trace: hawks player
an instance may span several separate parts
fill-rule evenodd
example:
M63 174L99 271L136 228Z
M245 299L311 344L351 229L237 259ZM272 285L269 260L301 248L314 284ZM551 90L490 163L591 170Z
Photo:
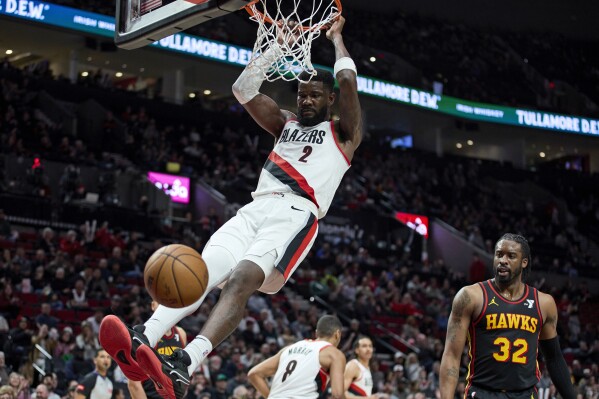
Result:
M441 399L453 399L458 382L460 362L464 346L468 339L470 359L465 397L488 399L535 399L539 397L535 387L540 377L537 360L538 348L543 353L549 374L558 391L564 399L575 399L576 395L570 380L570 373L562 355L556 330L558 313L554 299L550 295L540 292L523 282L530 269L531 258L529 245L524 237L514 234L505 234L496 242L493 262L495 278L462 288L454 299L448 326L444 353L441 361L440 384Z

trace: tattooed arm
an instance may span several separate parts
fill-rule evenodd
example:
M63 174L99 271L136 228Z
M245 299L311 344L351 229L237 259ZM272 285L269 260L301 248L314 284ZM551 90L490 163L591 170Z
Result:
M440 377L440 399L453 399L459 378L459 371L461 358L466 341L468 329L473 316L474 310L481 308L482 292L477 285L463 287L456 295L454 299L448 325L444 351L441 362Z

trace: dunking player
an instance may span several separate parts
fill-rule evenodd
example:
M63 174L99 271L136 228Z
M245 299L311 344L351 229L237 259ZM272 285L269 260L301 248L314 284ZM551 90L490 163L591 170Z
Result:
M160 339L155 348L158 353L162 355L172 355L177 350L184 348L187 342L187 336L185 331L181 328L177 326L174 326ZM160 395L156 391L154 384L151 379L148 378L144 381L138 381L128 380L128 388L132 399L161 399ZM151 305L152 312L156 310L159 304L152 300Z
M570 375L559 345L556 328L557 322L557 310L554 298L527 285L523 281L530 269L531 257L527 240L520 235L504 234L496 244L493 263L495 278L462 288L454 298L441 365L440 382L441 399L453 399L458 381L460 362L465 342L468 338L470 359L465 398L482 398L537 399L538 395L535 386L540 376L537 361L537 348L541 349L550 375L558 391L564 399L575 399L576 395L570 381Z
M252 368L248 374L248 379L256 389L264 398L275 399L287 399L291 398L316 399L326 388L330 378L331 386L331 396L335 399L344 398L343 377L345 365L345 358L343 354L337 347L340 341L342 325L337 317L326 315L319 319L316 329L316 340L303 340L284 348L275 355ZM274 375L270 389L266 380Z
M304 258L314 242L318 228L318 219L324 216L362 138L361 110L358 98L356 68L344 44L341 32L345 21L341 16L327 31L326 36L334 45L336 60L334 74L321 70L307 83L299 83L297 95L298 116L280 108L273 100L258 92L263 80L262 68L267 68L277 60L279 51L275 43L243 71L233 86L234 94L257 123L276 138L275 146L264 166L252 202L245 206L213 235L202 254L209 271L208 291L226 281L219 300L199 335L184 350L176 351L171 357L161 357L151 349L167 330L199 307L204 298L187 308L173 309L160 306L145 324L129 329L115 316L104 318L100 333L100 341L130 380L145 380L149 374L163 398L179 399L184 395L190 375L213 348L225 339L239 324L249 297L257 290L267 293L277 293ZM339 120L331 120L331 108L336 98L334 91L334 75L339 84ZM299 78L306 82L309 76L305 74Z
M344 388L346 392L346 397L350 398L365 397L374 399L379 398L379 395L372 395L373 383L372 375L370 369L370 363L373 353L373 344L371 339L365 336L361 336L353 343L354 351L356 358L349 361L346 366L344 376Z

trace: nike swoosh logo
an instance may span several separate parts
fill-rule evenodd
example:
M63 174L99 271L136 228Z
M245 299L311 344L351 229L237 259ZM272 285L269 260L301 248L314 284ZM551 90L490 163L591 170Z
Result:
M304 211L301 209L296 208L293 206L291 206L291 209L302 212Z

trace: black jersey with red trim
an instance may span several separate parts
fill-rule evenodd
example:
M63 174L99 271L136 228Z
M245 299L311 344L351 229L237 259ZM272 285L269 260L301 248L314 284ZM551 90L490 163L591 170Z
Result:
M538 292L535 288L525 285L523 297L515 301L510 301L501 296L491 280L478 283L483 292L483 308L479 317L471 323L468 335L469 353L470 359L467 380L468 386L473 385L486 389L500 391L519 391L533 387L539 381L540 375L537 360L538 341L543 322L538 297Z
M176 350L184 348L184 344L177 328L178 327L172 327L170 331L162 337L155 347L156 350L159 354L167 356L172 354ZM147 379L142 384L145 392L148 399L163 399L156 391L154 384L151 379Z

